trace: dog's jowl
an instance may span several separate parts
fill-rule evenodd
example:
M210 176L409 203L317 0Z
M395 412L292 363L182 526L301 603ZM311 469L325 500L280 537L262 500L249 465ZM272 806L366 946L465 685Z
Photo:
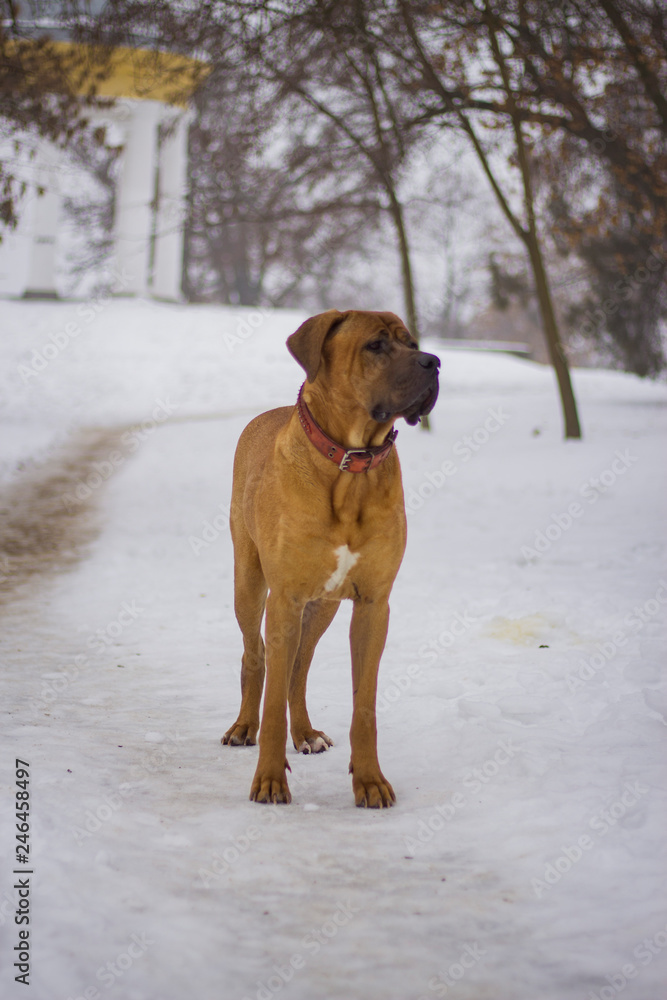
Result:
M287 704L294 747L302 753L318 753L333 745L329 737L312 726L306 704L307 675L317 642L330 624L343 598L354 602L350 633L353 686L350 769L356 805L381 808L393 805L395 793L380 769L377 755L375 705L378 669L387 634L390 592L405 550L406 524L400 468L394 444L396 420L401 417L413 425L433 408L438 394L438 357L422 352L399 318L391 313L332 310L307 320L287 341L288 349L307 374L295 405L274 409L254 419L241 434L235 457L230 521L235 555L235 611L243 636L240 713L221 741L232 746L255 744L260 726L260 704L266 676L266 688L259 742L259 758L249 797L258 802L288 803L291 797L286 776ZM266 609L265 644L259 629Z

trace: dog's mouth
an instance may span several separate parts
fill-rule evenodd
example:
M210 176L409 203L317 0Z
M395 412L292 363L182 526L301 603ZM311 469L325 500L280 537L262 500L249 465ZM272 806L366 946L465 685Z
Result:
M437 381L432 385L426 388L406 406L397 411L391 411L384 409L381 405L374 408L371 412L373 419L381 423L400 417L404 418L409 425L415 425L419 423L421 417L430 413L434 406L438 396L438 385Z
M398 415L403 417L409 425L414 425L418 424L422 416L429 414L435 405L438 395L438 384L436 380L435 384L428 387L407 407Z

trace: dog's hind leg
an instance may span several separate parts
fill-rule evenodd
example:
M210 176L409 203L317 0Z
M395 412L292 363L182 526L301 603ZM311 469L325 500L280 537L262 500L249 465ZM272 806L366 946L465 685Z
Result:
M319 640L331 623L339 607L339 602L319 600L308 603L304 609L302 620L301 639L291 675L289 690L290 724L291 733L295 748L301 753L316 753L325 750L334 743L324 732L316 730L311 725L306 704L306 693L307 677L315 649Z
M242 701L238 718L223 736L221 742L230 745L254 745L257 741L260 706L265 675L265 649L261 634L261 625L267 597L267 587L256 546L245 529L234 531L235 571L235 612L243 637L244 649L241 672Z

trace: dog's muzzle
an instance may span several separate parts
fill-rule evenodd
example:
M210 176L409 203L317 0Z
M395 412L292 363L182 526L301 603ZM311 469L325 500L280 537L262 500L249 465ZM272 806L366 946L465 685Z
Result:
M412 401L402 410L401 414L408 424L413 425L417 424L422 416L425 416L431 412L437 400L439 391L439 376L440 360L437 356L420 351L416 359L419 368L423 370L420 374L423 387Z

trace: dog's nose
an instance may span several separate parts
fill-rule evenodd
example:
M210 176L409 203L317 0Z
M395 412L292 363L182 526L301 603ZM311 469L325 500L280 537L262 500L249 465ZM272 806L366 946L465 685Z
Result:
M417 359L420 366L428 370L439 369L440 365L440 360L437 356L429 354L420 351Z

